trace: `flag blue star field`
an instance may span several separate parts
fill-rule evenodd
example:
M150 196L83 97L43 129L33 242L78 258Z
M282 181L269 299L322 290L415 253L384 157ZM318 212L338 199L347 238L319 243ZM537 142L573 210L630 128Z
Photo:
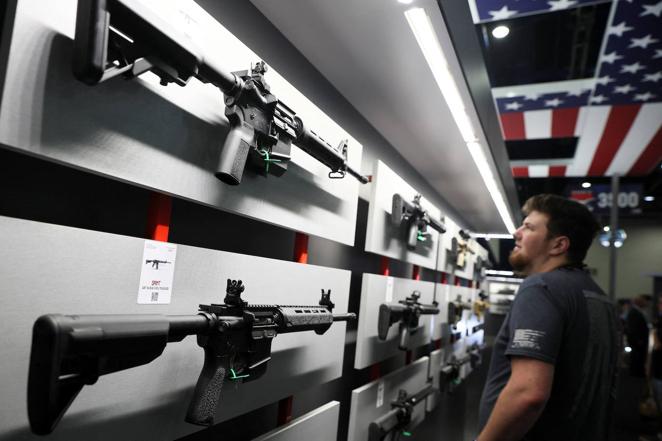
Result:
M645 102L662 101L662 1L649 4L644 1L619 1L612 22L607 30L607 44L598 61L598 76L594 93L590 103L601 104L627 104L637 102Z
M471 5L474 22L481 22L501 20L529 14L555 11L592 4L603 3L610 0L469 0Z
M602 176L616 173L633 176L648 174L662 159L662 0L612 0L612 13L607 24L595 72L595 77L549 83L523 84L492 89L505 141L570 137L578 138L575 156L566 163L552 163L512 164L515 177L579 176ZM469 0L475 23L517 18L525 21L527 15L544 13L593 4L606 1L558 0Z

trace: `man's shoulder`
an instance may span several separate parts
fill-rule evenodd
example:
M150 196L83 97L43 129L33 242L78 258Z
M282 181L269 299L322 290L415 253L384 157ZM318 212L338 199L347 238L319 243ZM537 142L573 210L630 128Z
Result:
M588 290L600 294L605 294L603 290L597 285L589 273L583 269L572 267L561 267L548 272L537 274L544 285L551 289L561 288L564 292L569 290L567 288L572 287L581 290Z

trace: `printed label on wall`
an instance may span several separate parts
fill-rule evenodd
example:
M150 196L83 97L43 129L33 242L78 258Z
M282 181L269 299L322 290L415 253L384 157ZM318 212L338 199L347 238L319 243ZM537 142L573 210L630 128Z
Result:
M383 381L382 381L378 383L376 408L377 407L378 408L382 406L384 401L384 395L385 385Z
M393 277L388 277L387 280L386 293L386 297L385 301L388 303L392 302L393 300L394 281Z
M141 265L141 275L137 303L140 304L170 304L177 247L176 245L165 242L146 240Z

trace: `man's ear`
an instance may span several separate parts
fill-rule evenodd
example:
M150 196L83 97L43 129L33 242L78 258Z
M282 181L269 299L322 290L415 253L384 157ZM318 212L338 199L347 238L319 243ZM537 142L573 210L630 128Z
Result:
M569 248L570 244L570 239L566 236L560 236L552 238L552 247L550 250L550 255L555 256L559 256L567 252Z

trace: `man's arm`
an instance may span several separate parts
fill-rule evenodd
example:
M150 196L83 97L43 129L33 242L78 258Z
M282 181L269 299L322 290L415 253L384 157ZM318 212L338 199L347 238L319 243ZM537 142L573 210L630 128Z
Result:
M549 363L530 358L512 356L511 361L511 377L499 395L486 426L478 437L476 441L516 441L521 440L534 424L541 414L550 395L554 374L554 365Z

